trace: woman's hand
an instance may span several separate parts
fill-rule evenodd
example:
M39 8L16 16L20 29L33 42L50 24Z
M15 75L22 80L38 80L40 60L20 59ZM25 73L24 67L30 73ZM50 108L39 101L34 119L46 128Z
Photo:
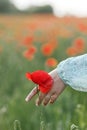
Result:
M56 69L55 69L48 74L53 78L54 82L52 87L50 91L46 94L45 94L41 92L40 93L38 99L36 100L36 104L37 106L41 104L42 102L45 106L46 105L49 103L54 103L59 96L65 88L66 86L64 83L59 77ZM29 101L38 93L38 87L36 87L33 89L32 90L28 95L25 100L28 102Z

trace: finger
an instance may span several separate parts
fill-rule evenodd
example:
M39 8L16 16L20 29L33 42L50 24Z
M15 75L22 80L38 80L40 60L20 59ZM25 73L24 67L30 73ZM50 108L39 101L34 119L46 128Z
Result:
M36 106L39 106L42 102L44 98L46 95L47 94L41 93L40 94L37 100L36 101Z
M56 100L58 96L57 94L53 94L50 99L50 103L54 103Z
M50 99L50 95L47 95L44 99L43 104L46 105L49 103Z
M38 92L38 87L34 87L34 88L28 95L25 99L26 102L30 101Z
M51 89L47 95L46 93L46 96L44 98L43 104L46 105L49 103L51 97L54 93L52 89Z

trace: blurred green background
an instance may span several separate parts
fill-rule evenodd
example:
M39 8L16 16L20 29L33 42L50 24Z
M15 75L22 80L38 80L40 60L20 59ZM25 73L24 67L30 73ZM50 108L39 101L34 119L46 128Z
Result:
M37 95L31 102L27 103L25 102L25 98L29 91L34 87L33 83L28 81L25 76L25 73L29 71L31 72L40 69L44 70L48 72L52 70L63 60L69 57L83 54L87 52L87 18L80 18L72 17L68 16L60 18L53 15L51 6L37 7L38 8L34 7L30 8L30 10L22 11L17 10L9 1L5 0L0 0L0 76L0 130L59 130L87 130L87 93L80 92L72 90L69 85L58 99L53 105L49 105L45 107L42 104L39 108L35 106L35 99L39 96Z

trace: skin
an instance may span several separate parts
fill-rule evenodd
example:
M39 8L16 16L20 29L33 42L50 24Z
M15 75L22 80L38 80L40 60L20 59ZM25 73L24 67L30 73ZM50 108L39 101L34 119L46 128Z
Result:
M57 70L55 69L48 74L53 78L54 82L52 87L50 91L46 94L45 94L41 92L39 92L39 96L36 101L36 106L38 106L42 104L43 102L43 105L47 105L49 103L53 104L57 99L59 96L63 91L66 87L66 86L63 81L62 81L58 75ZM38 93L38 87L34 87L34 89L32 89L30 93L28 95L25 100L28 102Z

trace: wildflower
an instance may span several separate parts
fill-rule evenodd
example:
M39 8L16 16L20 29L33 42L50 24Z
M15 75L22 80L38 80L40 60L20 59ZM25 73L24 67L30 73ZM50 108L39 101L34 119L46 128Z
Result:
M78 38L73 41L75 42L73 42L71 47L67 48L66 53L71 56L78 54L84 51L85 46L85 42L83 38Z
M27 46L32 44L34 39L32 36L28 36L24 38L23 44Z
M56 59L54 58L48 58L45 63L46 66L51 67L55 67L58 63Z
M28 50L24 51L23 56L28 59L31 60L34 58L34 54L35 54L37 50L35 46L31 46Z
M83 51L85 46L85 42L83 38L78 38L74 41L73 45L77 48L79 52Z
M33 81L34 83L38 85L38 89L43 93L48 93L50 90L53 84L53 80L51 76L46 72L42 70L38 70L36 71L31 73L29 72L26 73L26 78L28 78L28 79Z
M50 44L46 44L42 45L41 49L42 53L46 56L49 56L53 53L54 49L52 45Z
M77 54L78 50L77 52L77 48L76 48L72 46L73 47L68 47L66 51L66 52L69 56L73 56Z
M31 60L34 58L34 55L29 53L29 51L27 50L23 52L23 55L26 59Z
M79 23L78 26L80 30L84 32L87 31L87 25L83 23Z
M28 50L30 54L32 54L36 53L37 49L35 46L31 46Z

